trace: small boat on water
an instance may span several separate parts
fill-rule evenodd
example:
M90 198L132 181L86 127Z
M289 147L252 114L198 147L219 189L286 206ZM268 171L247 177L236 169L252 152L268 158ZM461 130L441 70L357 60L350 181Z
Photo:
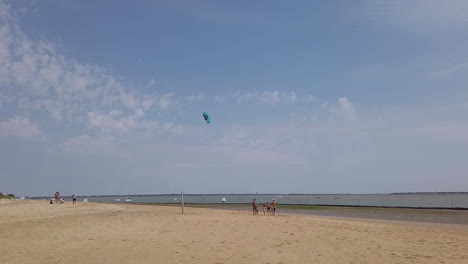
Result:
M133 201L130 197L126 199L125 202L133 202Z
M114 200L117 202L120 202L120 199L118 198Z
M316 196L317 199L320 199L320 196Z
M221 200L222 203L226 203L226 198L224 196Z

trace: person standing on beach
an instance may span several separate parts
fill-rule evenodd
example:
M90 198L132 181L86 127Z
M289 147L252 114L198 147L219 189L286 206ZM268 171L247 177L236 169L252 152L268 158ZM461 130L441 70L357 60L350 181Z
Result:
M77 196L76 193L73 193L72 195L73 205L76 205Z
M275 215L276 213L276 209L277 203L275 199L273 199L271 204L272 206L272 215Z
M54 196L55 196L55 203L58 204L60 197L60 193L58 192L56 192Z
M271 215L271 207L270 202L267 202L266 207L268 215Z
M254 200L253 198L252 204L251 202L253 210L253 215L259 214L258 213L258 205L255 198Z

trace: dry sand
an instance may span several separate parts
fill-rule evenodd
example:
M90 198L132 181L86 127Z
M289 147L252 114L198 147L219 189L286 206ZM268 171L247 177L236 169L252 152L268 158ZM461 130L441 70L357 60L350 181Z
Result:
M20 202L0 202L0 263L164 263L268 263L272 264L287 263L423 263L445 263L468 264L468 225L441 224L355 219L343 219L296 215L252 216L244 212L194 208L186 208L184 216L180 214L180 208L143 205L79 203L75 207L70 203L59 205L51 205L46 201L24 201Z

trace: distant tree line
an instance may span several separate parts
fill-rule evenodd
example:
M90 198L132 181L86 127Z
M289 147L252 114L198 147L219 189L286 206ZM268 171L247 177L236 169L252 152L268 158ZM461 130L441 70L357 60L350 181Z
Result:
M0 192L0 199L10 199L15 198L15 195L14 194L10 194L4 195L3 192Z

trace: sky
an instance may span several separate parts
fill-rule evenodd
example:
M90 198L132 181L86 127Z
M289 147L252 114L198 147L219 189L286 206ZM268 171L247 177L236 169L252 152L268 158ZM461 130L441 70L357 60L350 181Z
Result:
M96 194L231 193L379 193L425 191L468 191L468 2L463 0L325 1L220 1L144 0L138 1L0 0L0 191L20 195L50 195L54 193L87 195ZM210 112L212 123L206 124L201 115Z

